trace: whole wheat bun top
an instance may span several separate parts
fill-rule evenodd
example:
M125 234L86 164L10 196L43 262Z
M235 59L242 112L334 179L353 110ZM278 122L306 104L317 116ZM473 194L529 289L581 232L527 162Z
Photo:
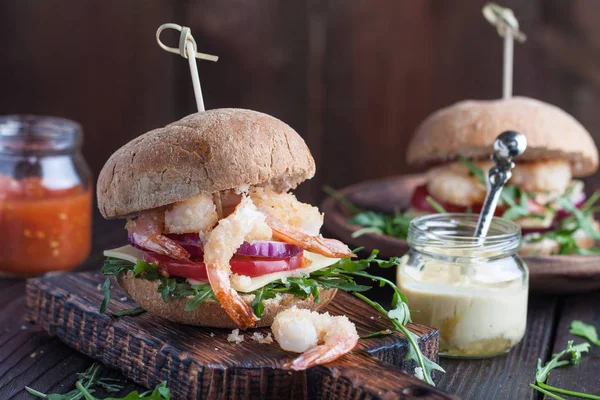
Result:
M407 160L409 164L418 165L446 162L456 159L460 155L473 159L488 159L491 153L493 141L503 131L512 130L525 134L528 143L527 150L518 160L530 161L548 159L565 159L571 163L573 176L584 176L594 173L598 167L598 150L589 132L573 117L558 107L528 97L514 97L508 100L463 101L437 111L428 117L417 129L407 151Z
M136 212L163 206L190 198L202 193L209 193L254 185L270 186L279 191L287 190L314 176L315 170L314 160L305 142L290 126L267 114L243 109L215 109L204 112L192 114L165 127L153 130L131 141L116 151L105 164L99 175L97 186L97 194L99 209L105 218L123 217Z

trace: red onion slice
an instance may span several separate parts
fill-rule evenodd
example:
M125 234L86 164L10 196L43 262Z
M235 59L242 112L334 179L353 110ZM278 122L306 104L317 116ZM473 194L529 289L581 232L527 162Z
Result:
M245 242L238 248L236 254L246 256L254 257L277 258L290 258L302 252L302 248L291 244L273 241L256 241L251 243Z

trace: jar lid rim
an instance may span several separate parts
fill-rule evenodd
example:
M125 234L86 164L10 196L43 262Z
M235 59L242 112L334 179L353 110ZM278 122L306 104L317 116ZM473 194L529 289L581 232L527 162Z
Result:
M72 149L81 147L82 142L82 128L80 124L74 121L60 117L42 115L20 114L0 115L0 151L16 152L27 151L59 151Z
M409 229L409 233L416 233L422 236L426 236L429 241L440 241L438 242L451 241L465 245L473 245L479 247L497 245L504 242L520 241L521 233L521 229L519 225L512 221L498 217L494 217L491 224L489 234L482 239L466 234L458 234L456 228L466 228L474 232L478 219L478 214L444 213L446 214L431 214L424 216L415 218L410 222Z

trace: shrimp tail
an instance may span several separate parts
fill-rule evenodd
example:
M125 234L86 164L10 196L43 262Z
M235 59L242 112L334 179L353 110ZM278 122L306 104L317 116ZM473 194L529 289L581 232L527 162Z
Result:
M133 238L139 246L156 253L164 255L180 260L189 260L190 256L188 251L171 239L163 235L151 235L147 236L136 233L133 233Z
M293 244L306 250L323 255L327 257L335 258L356 257L356 255L343 243L337 240L308 235L302 232L284 224L271 217L267 217L267 224L271 229L273 233L273 238L287 243Z
M229 286L229 274L227 270L216 268L207 268L208 276L210 284L217 298L228 315L237 326L242 329L255 327L257 319L253 312L252 308L244 301L234 289Z
M290 368L294 370L304 370L313 366L330 362L335 360L352 350L357 345L357 338L352 341L337 343L333 345L319 345L307 351L289 363L285 364L285 368Z

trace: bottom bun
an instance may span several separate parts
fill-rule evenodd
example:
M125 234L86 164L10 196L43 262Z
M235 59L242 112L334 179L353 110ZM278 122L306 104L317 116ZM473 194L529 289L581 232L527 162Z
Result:
M169 302L165 303L158 292L159 282L144 279L127 277L125 273L121 273L116 280L127 295L137 302L139 306L153 314L178 323L217 328L238 328L229 317L219 302L215 300L209 300L202 303L193 311L188 312L184 310L187 299L181 298L177 299L169 298ZM311 295L305 299L291 294L278 294L276 298L264 300L264 311L261 319L257 321L256 327L270 326L278 313L293 306L300 308L317 311L325 307L335 296L337 289L320 289L320 302L315 302ZM255 295L241 294L242 299L250 306Z

